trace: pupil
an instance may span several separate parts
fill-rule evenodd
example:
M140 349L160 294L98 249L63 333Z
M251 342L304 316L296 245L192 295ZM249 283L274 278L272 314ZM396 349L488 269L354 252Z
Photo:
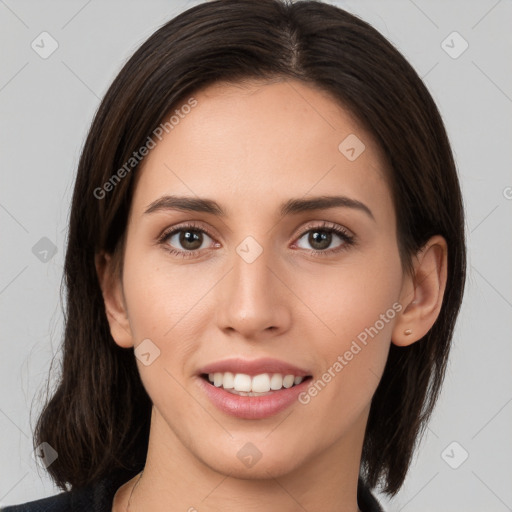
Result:
M183 231L180 236L180 242L182 246L188 249L193 250L200 248L202 242L201 238L197 232L189 231Z
M320 243L320 247L317 247L317 249L324 249L330 246L331 239L332 233L316 231L311 233L309 242L314 248L316 244Z

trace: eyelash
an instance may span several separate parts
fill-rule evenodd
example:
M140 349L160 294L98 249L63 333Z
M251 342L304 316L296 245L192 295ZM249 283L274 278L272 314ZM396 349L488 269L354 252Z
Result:
M304 235L312 231L321 231L338 235L342 239L343 244L333 249L323 250L314 250L314 249L307 251L312 255L321 257L327 256L341 252L351 246L355 245L355 237L351 235L344 229L328 222L324 221L321 225L309 226L298 236L297 240L301 239ZM179 251L168 244L167 241L171 236L182 231L190 230L204 233L214 240L214 237L207 229L192 222L187 224L178 226L164 232L158 239L158 243L165 247L166 251L173 255L184 258L190 258L197 257L197 253L201 251L201 249L189 251Z

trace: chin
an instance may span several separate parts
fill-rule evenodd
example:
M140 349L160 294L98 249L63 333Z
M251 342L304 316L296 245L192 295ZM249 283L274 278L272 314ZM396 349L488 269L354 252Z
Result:
M210 469L218 473L235 478L245 480L251 480L266 479L283 476L297 469L301 465L297 458L297 448L290 447L284 450L282 444L265 440L250 442L246 436L244 441L237 440L232 442L231 446L224 448L216 444L221 450L213 452L209 450L205 457L196 457Z

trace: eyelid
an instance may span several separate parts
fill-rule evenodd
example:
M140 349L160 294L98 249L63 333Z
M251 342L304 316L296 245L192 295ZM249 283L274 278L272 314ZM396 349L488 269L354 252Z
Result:
M211 231L202 224L195 221L184 221L183 223L164 229L161 233L157 238L157 243L162 243L172 234L179 231L188 229L192 229L205 232L210 238L215 239L216 237ZM192 250L187 252L193 252Z
M309 221L305 226L301 228L301 231L294 236L294 238L301 237L312 229L337 229L342 231L349 236L354 237L354 233L345 227L329 221L323 221L319 220L317 221ZM158 235L157 240L162 241L172 233L182 229L193 228L204 232L211 238L216 238L216 236L206 227L202 224L195 221L184 221L184 222L170 228L166 228Z
M347 228L341 225L328 221L319 221L309 221L301 230L300 234L296 235L296 237L301 237L308 232L314 229L323 230L333 230L340 231L347 235L347 237L356 238L353 232Z
M356 245L355 235L348 229L341 225L328 221L318 221L310 221L302 228L300 233L295 235L293 239L295 240L294 244L309 232L315 229L329 231L335 234L343 240L343 244L333 249L321 250L310 249L304 251L319 256L326 256L338 253L345 249L345 246ZM164 245L169 237L177 232L188 229L195 230L203 232L211 238L218 245L216 241L216 236L211 233L211 231L202 224L195 221L184 221L183 223L176 225L164 230L157 238L157 244ZM181 250L170 246L172 249L165 248L170 252L183 257L195 257L197 253L202 252L202 248L190 251Z

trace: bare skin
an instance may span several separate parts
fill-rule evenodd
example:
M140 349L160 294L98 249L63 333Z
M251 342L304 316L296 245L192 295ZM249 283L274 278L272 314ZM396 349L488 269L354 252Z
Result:
M115 275L110 254L97 255L97 267L113 338L120 347L136 347L148 337L161 353L148 367L137 360L142 381L153 403L149 447L145 470L131 497L130 511L184 511L357 512L356 490L364 433L372 397L382 375L391 343L402 346L416 342L428 332L440 312L446 280L447 247L442 236L433 236L414 259L414 275L404 273L398 253L395 212L380 148L352 116L328 95L294 80L271 83L217 84L194 95L199 104L152 149L138 173L128 224L122 277ZM198 369L209 363L236 356L246 359L273 357L306 369L316 380L323 375L365 329L373 325L395 304L401 307L368 342L307 405L297 402L274 416L257 420L241 419L218 410L199 385ZM290 198L342 195L363 203L372 213L346 206L279 215L279 206ZM143 213L161 196L172 195L213 199L225 210L225 217L203 212L165 210ZM194 256L183 258L168 251L192 252L177 233L158 241L164 231L191 222L200 242ZM365 144L365 150L352 162L337 147L351 133ZM235 249L250 235L264 251L250 264ZM250 441L263 455L253 467L246 467L236 455ZM138 475L119 489L112 511L124 512ZM324 221L352 236L354 244L322 227ZM312 237L313 233L326 234L323 246Z

